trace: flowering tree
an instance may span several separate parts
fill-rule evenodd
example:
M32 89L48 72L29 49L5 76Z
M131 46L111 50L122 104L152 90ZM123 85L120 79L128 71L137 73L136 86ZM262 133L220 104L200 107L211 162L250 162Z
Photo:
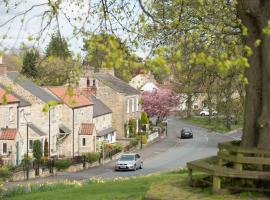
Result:
M179 105L179 96L175 95L172 91L165 89L159 89L161 90L156 90L152 92L144 92L142 95L142 107L149 117L158 117L159 120L161 120L165 117L169 116L171 112L175 107Z

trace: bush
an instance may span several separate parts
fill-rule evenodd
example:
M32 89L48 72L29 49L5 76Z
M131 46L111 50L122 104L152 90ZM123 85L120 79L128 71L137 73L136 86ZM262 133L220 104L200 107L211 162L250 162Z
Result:
M55 161L55 165L54 166L59 170L67 169L70 165L71 167L72 161L68 159L64 159L66 160L59 160Z
M133 138L130 142L131 146L137 146L139 142L139 140L134 138L134 140Z
M142 142L143 144L147 144L147 137L148 136L144 135L142 137Z
M93 163L99 160L100 156L100 154L98 153L87 153L83 155L86 157L86 162Z
M4 166L0 168L0 179L4 179L4 180L9 178L11 174L8 167L6 166Z
M118 152L121 152L123 149L123 144L119 143L117 143L114 145L114 149Z

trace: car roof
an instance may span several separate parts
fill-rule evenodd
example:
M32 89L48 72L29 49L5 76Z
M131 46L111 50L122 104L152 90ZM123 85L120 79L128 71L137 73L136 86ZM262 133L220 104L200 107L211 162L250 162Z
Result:
M127 154L122 154L122 156L130 155L134 155L134 156L138 153L125 153Z

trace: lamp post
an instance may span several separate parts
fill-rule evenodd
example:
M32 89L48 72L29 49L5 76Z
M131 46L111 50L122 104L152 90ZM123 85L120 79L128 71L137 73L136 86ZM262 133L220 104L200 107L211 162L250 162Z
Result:
M26 147L27 145L27 150L26 165L26 179L29 180L29 149L28 145L29 137L28 139L29 134L27 133L29 133L28 128L28 121L26 117L26 114L23 115L23 116L26 122L26 128L27 140Z

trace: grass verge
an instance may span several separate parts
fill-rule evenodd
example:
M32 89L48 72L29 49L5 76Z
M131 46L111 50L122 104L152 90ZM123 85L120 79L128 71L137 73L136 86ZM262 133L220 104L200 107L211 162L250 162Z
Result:
M214 118L212 119L211 123L209 123L208 118L208 116L192 116L194 117L186 118L181 118L181 120L182 120L189 123L199 126L203 128L209 129L209 130L221 133L227 133L233 130L236 130L242 128L242 123L234 124L231 125L231 129L228 129L225 125L223 120L222 119L218 119Z
M235 195L212 195L210 188L195 188L189 187L186 181L187 176L186 172L172 172L136 178L118 178L110 180L95 179L83 184L76 181L68 181L58 184L46 184L33 186L21 187L16 188L12 191L3 199L16 200L37 200L35 199L50 200L54 199L61 200L72 200L77 199L84 200L89 199L94 200L98 199L111 200L143 200L141 199L150 200L195 200L199 199L202 200L229 200L233 199L238 200L252 200L250 199L264 200L269 199L259 194L251 193L243 193Z

